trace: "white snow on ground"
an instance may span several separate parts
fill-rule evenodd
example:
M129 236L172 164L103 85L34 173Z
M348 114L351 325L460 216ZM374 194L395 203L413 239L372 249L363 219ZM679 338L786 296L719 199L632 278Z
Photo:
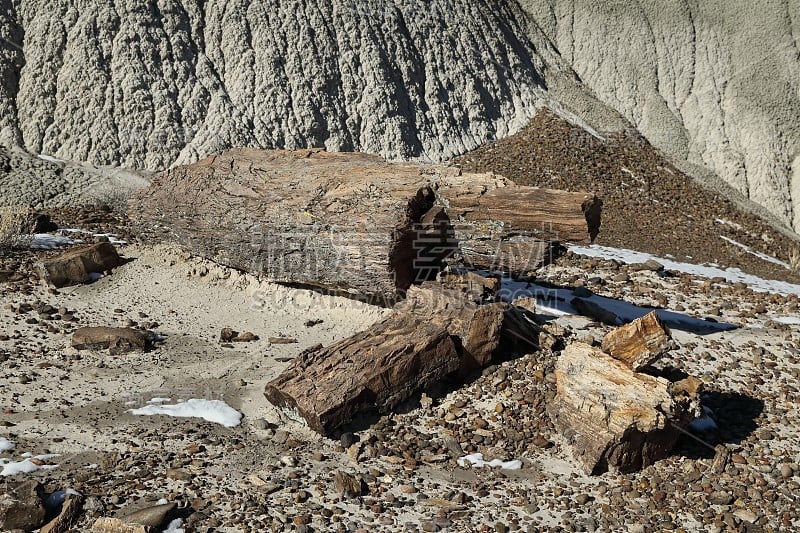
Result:
M2 467L2 471L0 471L0 476L10 476L25 473L29 473L34 472L40 469L53 469L59 465L52 465L46 464L40 465L35 463L42 461L46 461L59 456L58 454L50 454L40 455L32 457L26 453L21 456L25 458L20 461L14 461L10 459L0 459L0 467Z
M104 237L108 238L111 244L120 245L126 245L129 243L127 241L121 240L117 234L107 233L96 233L96 234L86 230L71 228L59 228L56 232L63 235L79 233L93 236L94 237Z
M169 523L167 528L162 533L185 533L185 529L181 528L182 522L182 518L176 518Z
M64 163L65 161L52 156L43 154L39 154L38 157L43 160L46 161L53 163Z
M576 297L573 290L564 288L553 288L533 283L504 278L501 281L501 291L500 295L503 300L510 302L519 297L536 297L536 313L552 316L579 315L581 314L571 306L572 299ZM661 309L655 309L657 315L671 327L682 330L698 332L720 331L734 329L735 325L719 322L713 322L677 312ZM654 309L647 307L642 307L623 301L596 295L592 295L581 299L594 303L600 307L615 314L619 319L618 324L626 323L650 313Z
M67 495L75 495L80 496L80 493L72 489L67 489L63 490L60 490L48 495L44 502L46 507L49 509L56 509L60 507L63 503Z
M9 440L3 437L0 437L0 453L10 451L14 449L16 445L15 442Z
M165 403L171 401L171 397L154 397L148 401L148 403L155 404L161 403Z
M153 404L128 411L135 415L167 415L177 417L186 417L201 418L207 421L230 427L239 426L243 415L222 401L218 400L190 399L186 401L173 404Z
M723 269L716 266L691 264L658 257L645 253L624 249L594 245L590 246L569 246L570 250L579 255L619 260L625 263L643 263L650 259L656 260L669 270L678 271L702 277L721 277L732 283L743 282L755 291L775 293L784 295L793 294L800 295L800 285L772 280L767 280L753 275L747 274L736 268Z
M480 468L485 466L494 467L500 467L501 469L512 470L519 470L522 466L522 462L518 460L504 461L497 459L490 461L485 461L481 453L467 454L463 457L456 460L460 467L465 467L469 465Z
M31 249L55 249L64 246L73 244L76 242L66 237L47 234L34 234L30 246Z
M778 316L776 317L772 317L772 320L779 323L791 325L800 325L800 316Z
M703 432L715 429L718 427L714 419L712 418L713 412L710 408L703 406L703 410L704 412L703 416L689 423L688 427L693 430L699 432Z
M787 263L780 260L769 255L753 250L748 246L738 242L725 236L720 236L720 238L727 242L736 246L744 250L748 253L768 262L781 266L787 269L787 270L791 270L791 266Z
M713 220L715 221L713 222L719 223L717 224L727 225L741 231L743 228L742 226L736 223L724 219L720 219L718 218Z

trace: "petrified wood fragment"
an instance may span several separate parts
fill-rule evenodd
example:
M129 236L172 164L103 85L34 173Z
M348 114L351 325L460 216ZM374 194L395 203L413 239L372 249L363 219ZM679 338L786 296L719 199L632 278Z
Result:
M700 414L700 406L697 394L699 387L696 381L672 384L666 379L633 372L626 364L587 344L573 343L565 349L557 361L555 370L557 394L547 409L557 429L571 442L574 456L583 466L587 473L601 473L609 469L625 472L635 471L667 456L678 438L680 428Z
M91 274L107 272L123 264L123 260L119 256L114 246L108 242L90 245L80 246L69 250L57 257L36 264L36 269L42 279L58 288L85 283L91 280Z
M634 371L638 372L655 362L670 350L673 345L669 329L662 323L655 310L644 316L611 331L602 339L602 348L604 352L625 363Z
M370 413L386 413L419 391L437 382L460 367L461 361L455 345L446 328L406 313L396 312L362 332L327 347L315 347L301 353L281 375L266 385L265 393L269 401L278 406L295 409L311 428L323 434L330 434L360 415Z

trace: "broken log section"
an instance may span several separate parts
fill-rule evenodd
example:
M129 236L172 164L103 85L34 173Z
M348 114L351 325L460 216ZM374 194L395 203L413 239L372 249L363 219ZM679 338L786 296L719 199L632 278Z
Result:
M634 372L624 363L587 344L573 343L564 350L557 361L555 371L557 393L555 398L547 408L556 428L572 443L574 457L582 464L587 473L596 474L611 469L623 472L636 471L668 455L678 438L680 429L700 414L699 381L691 377L674 384L662 378Z
M114 246L108 242L89 245L81 246L71 249L55 258L37 263L35 267L41 279L59 288L86 283L92 279L92 274L96 273L101 274L111 270L125 263L119 256Z
M553 239L590 242L598 232L601 201L592 195L523 187L493 174L461 174L458 168L405 163L393 165L376 156L353 153L328 153L320 150L274 151L235 149L190 165L173 168L156 176L150 186L134 195L129 204L130 217L143 229L177 241L187 251L222 264L282 282L346 291L357 295L386 298L391 303L413 283L432 279L445 263L460 260L469 266L527 273L545 262Z
M406 313L395 313L366 330L326 348L318 347L302 352L281 375L266 386L265 394L268 400L276 406L293 409L317 432L329 435L361 414L388 412L420 390L435 383L459 368L460 359L452 339L444 327L429 323Z
M628 365L635 373L652 364L673 347L669 329L662 322L654 310L646 315L608 333L602 340L602 350L616 359L621 361Z
M266 386L265 394L273 404L294 410L316 431L329 436L358 417L372 413L387 413L401 403L451 374L465 375L490 363L504 340L517 344L520 337L527 336L529 350L536 335L535 327L516 314L512 305L495 301L498 280L472 274L439 276L439 280L409 288L407 299L397 304L390 316L361 332L328 347L312 347L299 355L284 372Z

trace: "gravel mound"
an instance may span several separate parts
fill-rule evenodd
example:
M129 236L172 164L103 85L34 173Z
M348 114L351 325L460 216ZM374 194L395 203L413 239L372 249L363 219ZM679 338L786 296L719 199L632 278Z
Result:
M607 133L602 140L548 112L542 112L518 134L482 147L455 160L465 171L478 172L494 171L522 184L570 190L587 190L595 193L604 200L602 225L597 244L638 250L662 256L670 255L692 263L713 262L767 277L797 282L797 273L765 260L720 237L727 238L785 262L800 248L800 244L789 232L780 230L731 199L702 185L676 168L641 136L634 133Z

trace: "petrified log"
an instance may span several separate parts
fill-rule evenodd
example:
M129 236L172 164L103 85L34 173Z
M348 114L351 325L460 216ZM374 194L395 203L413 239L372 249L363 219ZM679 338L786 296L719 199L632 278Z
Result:
M587 473L601 473L609 469L625 472L636 471L668 455L679 435L678 427L682 427L699 415L701 410L697 393L699 389L697 380L672 384L666 379L633 372L626 364L586 344L576 343L567 346L557 361L555 371L557 394L547 409L557 429L571 442L574 456L583 466Z
M145 351L150 348L154 337L153 333L129 328L101 327L82 327L74 331L72 338L72 346L77 349L109 349L112 354L121 353L134 350Z
M320 150L282 151L235 149L188 166L174 168L156 176L150 186L131 197L129 213L143 231L157 230L162 236L172 238L190 252L277 281L347 291L360 295L385 297L392 301L413 283L433 278L445 263L456 258L469 265L524 272L538 267L546 258L550 240L557 238L589 242L599 227L600 201L588 194L556 192L521 186L492 174L461 175L458 168L409 164L390 164L379 157L363 154L328 153ZM464 238L463 253L457 254L460 236ZM456 211L458 224L450 225Z
M73 530L73 526L80 514L82 508L83 496L79 494L67 494L64 499L61 510L57 516L40 529L40 533L67 533Z
M123 260L119 256L114 246L108 242L82 246L72 249L55 258L37 263L36 268L42 279L58 288L90 282L92 273L104 273L123 264Z
M294 410L315 430L327 436L359 415L372 412L386 413L417 392L437 382L460 367L461 361L452 338L445 327L424 320L407 313L396 312L365 331L327 347L315 347L301 353L283 373L266 386L265 394L272 404Z
M477 368L481 368L490 362L500 342L505 313L509 306L505 303L493 301L498 283L497 278L484 278L472 273L461 275L450 275L440 276L440 281L425 282L420 286L413 286L409 288L406 299L400 302L394 307L395 311L411 314L426 322L444 327L453 338L461 360L459 371L464 375Z
M602 202L591 194L518 186L504 178L496 177L493 183L486 179L476 181L471 174L444 180L438 191L457 231L483 233L478 228L488 225L509 226L516 234L536 238L543 241L591 242L599 232Z
M611 331L602 339L602 349L613 357L627 364L634 372L638 372L655 362L670 350L673 346L669 329L662 323L655 310L644 316Z

